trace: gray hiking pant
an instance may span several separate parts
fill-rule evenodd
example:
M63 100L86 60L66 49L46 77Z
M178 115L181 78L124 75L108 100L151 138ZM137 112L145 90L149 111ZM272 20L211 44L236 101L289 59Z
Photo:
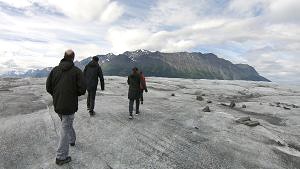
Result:
M74 128L73 129L74 114L70 115L60 115L61 120L61 124L60 139L58 148L57 153L57 157L55 158L62 160L66 159L69 155L69 144L71 143L75 143L76 139L76 134Z
M96 93L97 89L90 89L92 90L87 90L88 92L87 102L87 106L91 112L92 111L94 110L95 102Z
M129 111L130 115L132 115L133 109L134 101L136 101L136 113L139 113L139 106L140 102L139 99L133 100L134 99L130 99L129 104Z

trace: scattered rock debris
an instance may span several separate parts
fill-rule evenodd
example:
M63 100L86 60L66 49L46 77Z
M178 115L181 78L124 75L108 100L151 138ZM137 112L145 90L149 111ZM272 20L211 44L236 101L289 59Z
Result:
M175 93L172 93L171 96L175 96Z
M250 117L248 116L246 117L242 117L236 120L237 123L242 123L246 121L250 121Z
M288 143L288 147L298 151L299 153L300 151L300 145L299 145L295 143Z
M212 103L212 101L210 100L208 100L207 103Z
M299 108L297 105L293 104L283 103L279 102L275 102L276 107L281 107L286 110L291 110L293 108ZM270 103L269 103L270 106L274 104Z
M242 104L242 108L246 108L246 107L245 103L243 106Z
M196 100L201 101L203 101L204 100L202 96L198 96L197 95Z
M248 125L246 126L254 127L259 125L261 124L257 121L246 121L242 124Z
M193 128L198 129L199 129L197 126Z
M207 106L202 110L205 112L210 112L210 110L209 106Z
M261 124L257 121L252 121L249 116L245 117L242 117L236 120L237 123L243 124L248 126L253 127L260 125Z
M277 141L277 144L280 146L285 146L285 144L280 141Z
M202 96L206 96L206 94L202 94Z
M234 108L236 105L234 101L231 101L231 102L229 106L230 108Z
M228 106L228 105L224 103L220 103L220 105L224 106Z

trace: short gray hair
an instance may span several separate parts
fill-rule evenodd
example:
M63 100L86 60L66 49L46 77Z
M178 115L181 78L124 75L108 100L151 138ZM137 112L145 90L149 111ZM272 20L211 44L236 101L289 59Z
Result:
M65 51L64 58L67 59L74 59L75 55L74 51L70 49L69 49Z

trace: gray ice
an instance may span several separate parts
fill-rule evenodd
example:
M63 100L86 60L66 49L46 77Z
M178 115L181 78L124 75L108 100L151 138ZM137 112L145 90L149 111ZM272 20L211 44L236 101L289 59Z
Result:
M181 168L194 169L300 169L300 103L300 86L283 86L275 83L259 82L208 80L156 78L154 77L148 78L149 93L145 94L145 103L141 106L141 116L135 116L133 121L128 119L128 106L126 77L106 77L106 91L97 91L96 109L96 117L90 117L85 107L86 97L80 97L79 110L75 116L75 129L77 133L77 146L69 148L73 161L69 164L59 168L54 162L58 139L60 122L51 105L51 97L45 92L45 79L28 78L24 79L0 79L0 168L7 169L13 168L30 169L41 168L45 169L62 168L82 168L87 169L108 168L119 169L127 168L140 169L145 168L166 169ZM260 126L252 127L234 122L237 118L250 116L251 120L260 121ZM236 107L231 108L220 103L229 105L231 101L236 101ZM206 106L210 107L211 112L203 112L202 110ZM199 95L203 97L203 102L196 99ZM213 103L206 103L209 99ZM246 108L241 107L246 104ZM175 96L171 96L174 92Z

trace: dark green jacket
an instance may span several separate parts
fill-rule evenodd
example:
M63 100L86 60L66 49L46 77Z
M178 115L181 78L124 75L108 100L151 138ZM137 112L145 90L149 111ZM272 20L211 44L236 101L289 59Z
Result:
M101 90L104 90L104 80L102 70L98 62L92 61L87 65L86 66L84 70L84 76L86 83L88 91L89 90L96 90L98 85L98 77L100 80L101 86Z
M47 79L46 86L47 92L51 94L53 98L53 103L55 112L59 114L66 115L70 115L75 113L78 109L78 96L84 95L86 91L86 87L82 71L80 69L75 66L73 62L65 59L62 59L59 65L54 68L53 69L50 73Z
M128 95L128 99L129 99L133 100L138 99L140 98L140 94L141 90L140 88L141 78L139 73L135 73L137 74L130 74L132 75L128 76L128 80L127 80L129 87Z

